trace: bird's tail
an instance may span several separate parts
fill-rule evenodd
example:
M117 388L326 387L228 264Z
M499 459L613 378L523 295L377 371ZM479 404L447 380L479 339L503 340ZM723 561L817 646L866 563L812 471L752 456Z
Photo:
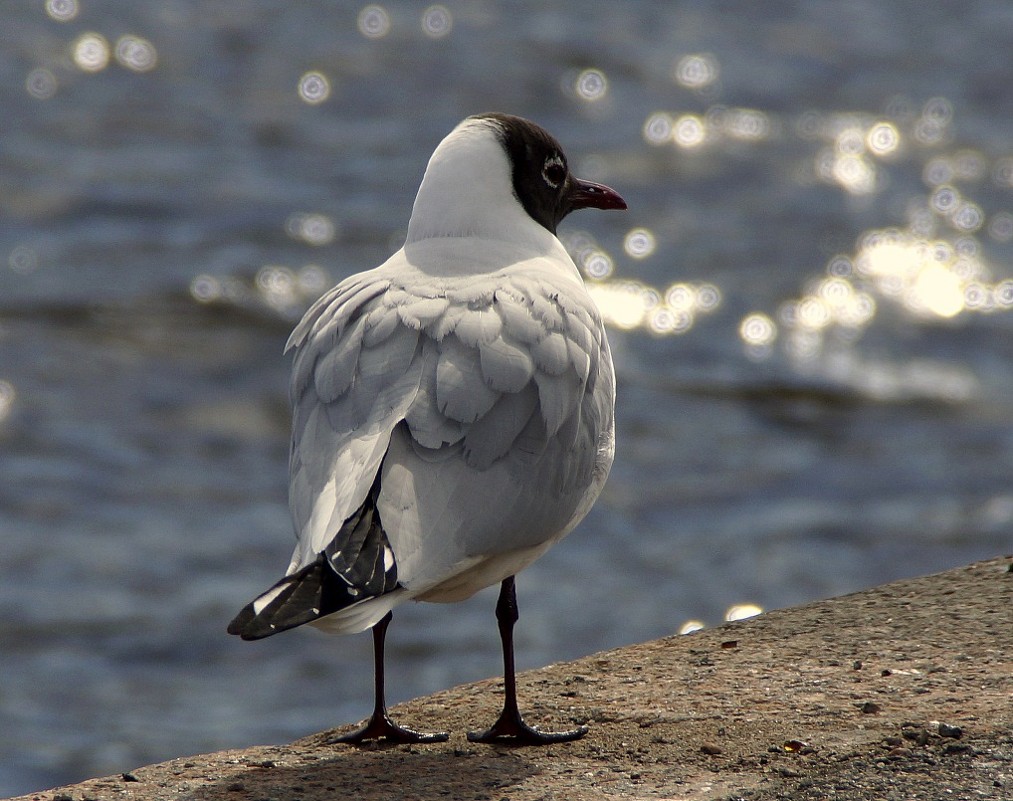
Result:
M332 541L312 562L284 577L242 609L229 624L227 632L249 640L260 639L312 621L386 594L399 588L396 563L376 507L379 485L378 480L362 506L344 522Z

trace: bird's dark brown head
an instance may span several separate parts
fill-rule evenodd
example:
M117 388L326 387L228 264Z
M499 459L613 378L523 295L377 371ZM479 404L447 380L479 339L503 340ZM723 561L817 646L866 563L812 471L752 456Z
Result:
M606 186L577 178L570 173L566 157L558 141L538 125L524 118L500 113L477 114L475 118L495 121L499 136L511 164L513 189L518 199L530 217L555 235L559 223L572 211L584 208L611 209L627 209L627 204L616 191Z

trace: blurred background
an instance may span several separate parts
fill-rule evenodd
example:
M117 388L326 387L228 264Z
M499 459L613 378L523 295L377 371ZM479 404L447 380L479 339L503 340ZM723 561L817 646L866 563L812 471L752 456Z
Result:
M1013 140L1013 4L998 2L590 2L301 3L159 0L21 0L4 5L0 65L0 795L15 794L210 749L283 741L367 716L371 700L370 637L332 639L304 630L250 645L224 634L230 617L286 567L293 539L286 504L289 362L281 350L292 325L317 295L347 274L377 265L401 244L417 186L432 148L464 115L497 109L534 118L562 140L576 174L615 186L629 202L629 213L575 213L560 232L608 318L619 382L617 462L603 496L581 528L519 578L518 663L523 669L1008 552L1013 544ZM387 643L391 702L501 673L492 589L461 605L401 607Z

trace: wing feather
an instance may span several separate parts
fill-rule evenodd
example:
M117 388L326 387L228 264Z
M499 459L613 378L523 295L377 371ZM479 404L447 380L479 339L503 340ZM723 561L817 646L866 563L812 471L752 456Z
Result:
M442 316L449 306L449 301L444 297L418 299L397 307L397 313L403 323L408 326L417 330L430 326Z
M511 337L523 344L528 345L534 344L544 338L547 332L544 324L533 316L530 303L519 293L501 291L496 293L495 300L495 307L502 319L505 330L509 331Z
M363 336L363 345L370 348L380 345L394 332L401 322L399 315L385 303L377 303L365 317L365 324Z
M449 418L465 423L473 422L488 411L498 399L499 393L487 385L482 376L479 351L462 343L456 336L447 336L443 341L436 372L436 396L438 409Z
M582 397L584 384L573 370L569 370L559 375L550 375L540 372L535 372L535 382L538 388L539 404L546 428L546 432L549 437L554 437Z
M464 436L464 426L460 421L449 419L439 408L437 398L437 368L439 360L439 349L435 341L423 336L422 347L423 373L420 388L406 414L405 419L413 439L426 449L436 449L456 443Z
M499 392L512 393L520 392L530 381L534 372L534 362L530 353L524 348L504 337L500 337L489 342L481 344L479 348L481 371L486 383L490 388Z
M551 332L532 347L532 355L539 370L551 376L561 375L569 366L569 358L567 341L563 334L556 332Z
M313 380L317 396L324 402L334 401L348 389L355 376L357 364L361 349L365 327L365 318L360 317L355 322L335 344L331 349L317 356L313 373ZM301 353L298 362L310 363L311 359L310 354L303 357ZM306 381L298 374L294 382L302 384Z
M494 341L501 334L503 322L502 318L489 306L475 309L468 308L460 318L454 330L455 334L462 343L470 346L485 345Z
M467 464L477 470L486 470L497 460L506 455L530 420L538 402L538 394L533 384L529 383L520 391L501 395L492 408L472 425L464 438L464 457Z

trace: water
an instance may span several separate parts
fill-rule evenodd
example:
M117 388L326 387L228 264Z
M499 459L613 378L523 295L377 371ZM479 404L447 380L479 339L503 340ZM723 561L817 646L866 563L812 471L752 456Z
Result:
M579 174L617 186L631 205L628 214L576 214L564 224L566 243L591 276L609 320L619 375L617 463L603 497L577 533L521 576L518 661L525 668L671 633L693 618L714 625L735 602L781 607L1009 551L1013 518L1013 270L1013 148L1009 133L1013 7L1001 3L807 2L773 4L603 3L420 4L106 2L36 1L6 7L0 61L0 215L0 613L0 794L18 793L209 749L282 741L366 715L370 702L369 637L332 640L304 631L248 645L223 633L230 616L284 568L292 541L285 503L288 363L280 351L294 320L323 287L382 260L399 244L426 158L442 136L465 114L498 109L535 118L562 139ZM389 640L392 701L500 672L491 590L460 606L411 606L399 612Z

